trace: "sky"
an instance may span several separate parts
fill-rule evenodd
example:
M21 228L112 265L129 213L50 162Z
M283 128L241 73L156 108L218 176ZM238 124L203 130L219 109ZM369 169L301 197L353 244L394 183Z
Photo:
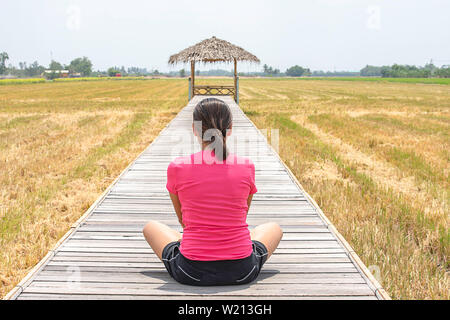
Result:
M229 41L256 55L261 61L261 65L244 63L238 65L239 72L260 71L264 63L283 71L293 65L300 65L314 70L345 71L358 71L367 64L374 65L408 64L423 65L432 59L436 65L450 64L450 0L285 0L228 0L224 1L186 0L157 1L145 0L1 0L0 11L0 52L6 51L11 59L7 62L17 66L20 61L32 62L36 60L47 66L52 59L65 64L77 57L86 56L92 60L95 69L104 70L112 66L137 66L166 72L189 67L185 65L169 66L167 62L170 55L212 36ZM233 65L199 65L200 70L220 68L231 69Z

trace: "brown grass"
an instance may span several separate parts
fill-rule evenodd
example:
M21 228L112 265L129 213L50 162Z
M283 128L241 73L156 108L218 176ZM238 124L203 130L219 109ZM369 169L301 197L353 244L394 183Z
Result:
M241 106L255 123L261 128L278 128L280 132L280 155L290 167L304 187L318 203L328 217L349 242L367 266L378 266L381 271L381 283L392 297L398 299L448 299L450 290L448 281L449 231L449 176L450 90L448 86L439 85L349 82L341 81L241 80Z
M47 252L68 229L87 209L113 180L157 135L162 128L185 104L185 83L178 81L162 81L110 81L4 86L0 87L0 244L1 251L0 268L0 295L6 294Z

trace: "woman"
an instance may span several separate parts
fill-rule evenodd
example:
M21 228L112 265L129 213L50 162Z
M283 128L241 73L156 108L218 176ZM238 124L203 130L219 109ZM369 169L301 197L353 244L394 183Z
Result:
M167 187L176 213L183 230L183 235L163 224L152 220L143 228L143 234L155 253L163 262L170 275L180 283L200 286L242 284L248 283L257 278L262 266L275 250L282 237L282 230L277 223L267 223L260 225L249 231L246 218L253 194L256 193L254 164L249 160L229 153L226 146L226 139L232 132L232 116L229 108L221 99L207 98L198 103L193 112L193 132L202 146L202 151L186 157L179 157L170 164L167 171Z

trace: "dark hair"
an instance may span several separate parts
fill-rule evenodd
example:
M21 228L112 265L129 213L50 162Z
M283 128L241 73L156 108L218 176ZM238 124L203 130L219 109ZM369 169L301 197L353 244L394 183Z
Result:
M199 102L194 109L193 114L193 121L201 121L201 132L196 133L201 136L203 141L205 132L210 129L215 129L210 143L215 142L216 137L221 139L217 142L222 148L222 159L218 159L223 161L227 158L228 152L226 146L226 133L227 129L230 129L232 122L232 115L229 106L221 100L216 98L206 98ZM198 127L193 129L200 131Z

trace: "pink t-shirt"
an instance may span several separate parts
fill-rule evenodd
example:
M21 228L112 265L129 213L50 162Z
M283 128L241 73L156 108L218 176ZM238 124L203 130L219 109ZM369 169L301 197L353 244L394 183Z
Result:
M178 195L182 209L182 219L185 226L179 251L188 259L205 261L241 259L249 256L252 252L252 244L246 218L248 209L247 202L248 196L257 192L255 184L255 168L253 163L248 159L229 154L225 162L216 160L212 151L202 151L189 156L176 158L169 166L167 170L167 188L170 193Z

